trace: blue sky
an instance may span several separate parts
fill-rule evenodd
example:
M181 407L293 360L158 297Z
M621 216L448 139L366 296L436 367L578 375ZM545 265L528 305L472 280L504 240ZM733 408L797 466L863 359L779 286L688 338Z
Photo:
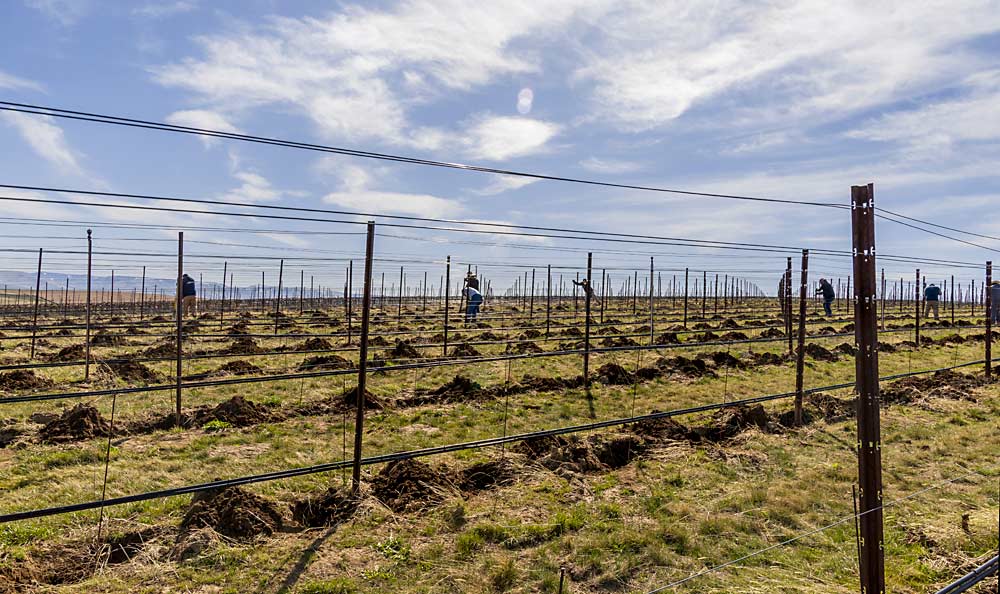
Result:
M504 168L692 190L847 203L850 184L874 182L881 207L980 233L1000 235L1000 1L902 2L708 2L628 1L351 3L273 0L109 2L94 0L9 0L0 7L0 98L24 102ZM849 218L844 211L685 197L514 179L6 113L0 115L0 182L245 201L729 241L849 250ZM552 264L567 272L586 263L582 247L597 250L597 265L624 270L647 267L650 254L665 271L688 266L753 277L767 288L785 258L775 255L393 230L379 238L380 256L412 260L410 282L426 268L434 284L444 255L480 264L496 278L508 279L523 266ZM190 232L193 254L338 258L362 252L361 236ZM4 203L7 217L302 231L353 231L349 226L110 211L105 209ZM995 253L880 222L880 252L981 262ZM3 223L2 248L80 247L81 227L33 227ZM169 239L171 230L97 229L98 246L105 249L171 252ZM342 261L309 261L309 272L336 286ZM812 275L847 276L849 261L817 258ZM247 284L273 261L247 260L233 266ZM106 257L101 266L132 272L141 258ZM191 265L218 277L222 263L204 258ZM33 257L16 253L7 268L32 269ZM886 263L890 276L912 275L912 266ZM53 257L51 269L74 268L77 259ZM939 279L953 272L945 267L924 267ZM397 270L396 263L381 262L378 270ZM996 248L1000 242L965 237ZM169 259L157 265L169 277Z

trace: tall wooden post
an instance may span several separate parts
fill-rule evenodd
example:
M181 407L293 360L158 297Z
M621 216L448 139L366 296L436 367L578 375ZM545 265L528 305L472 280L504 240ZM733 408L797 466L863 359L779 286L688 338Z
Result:
M650 258L650 271L649 294L649 307L650 345L654 344L655 338L655 332L654 328L655 324L654 313L654 296L653 289L654 267L654 260L652 256Z
M701 315L703 320L706 319L707 313L706 304L707 306L707 271L703 270L702 289L702 311Z
M950 290L950 298L949 296L951 315L951 324L954 325L955 323L955 290L954 275L951 275Z
M992 317L992 261L986 261L986 280L984 288L985 307L986 311L985 324L986 331L985 342L985 376L987 380L991 380L992 370Z
M220 327L223 325L225 312L227 280L228 268L228 262L224 260L224 269L222 277L220 308Z
M282 288L283 282L283 260L281 258L279 268L279 279L275 304L275 308L274 317L275 321L274 328L274 334L277 335L278 331Z
M363 291L359 363L356 405L356 417L353 459L352 488L352 495L357 496L360 485L360 476L362 452L368 353L369 324L371 300L371 286L375 225L373 221L368 221L367 228L365 267Z
M792 322L791 280L792 278L792 257L787 258L786 268L784 288L786 305L785 310L786 313L785 322L789 356L793 355L794 351L793 343Z
M886 288L885 269L882 267L881 274L881 288L879 297L880 301L880 327L883 332L885 329L885 314L886 292Z
M916 269L915 277L916 279L914 287L915 313L915 339L916 349L920 349L920 335L921 313L921 300L920 277L920 270Z
M551 323L551 304L552 286L551 264L547 264L547 271L546 294L546 338L550 337Z
M30 359L34 359L38 320L39 302L42 264L43 252L43 248L39 248L36 281L36 287L34 303L33 319L30 352Z
M443 355L447 356L448 333L449 311L450 277L450 254L446 259L446 269L445 280L443 284L444 294L444 314L443 347Z
M92 230L88 228L87 233L88 254L87 259L87 280L86 303L85 360L85 381L89 379L90 366L91 330L91 301L92 279Z
M183 244L184 232L178 232L178 249L176 295L175 303L176 309L176 346L175 357L176 369L175 408L175 426L181 426L182 392L182 376L183 372L182 353L183 311Z
M879 392L878 346L875 301L875 274L876 266L873 186L852 186L852 218L855 319L855 331L857 343L856 368L858 400L857 411L858 433L857 437L860 495L859 501L860 553L859 561L861 590L862 594L885 594L883 526L883 510Z
M689 269L685 267L684 297L684 304L683 323L683 327L687 330L688 314L688 305L689 273Z
M804 367L806 324L808 261L809 250L802 249L802 260L798 324L798 350L796 354L796 390L794 410L794 421L796 426L801 426L803 421L802 416L802 409L804 390Z
M587 263L587 268L585 298L585 333L584 350L583 369L584 387L590 388L589 364L590 354L591 314L591 304L593 291L592 274L592 252L588 252Z

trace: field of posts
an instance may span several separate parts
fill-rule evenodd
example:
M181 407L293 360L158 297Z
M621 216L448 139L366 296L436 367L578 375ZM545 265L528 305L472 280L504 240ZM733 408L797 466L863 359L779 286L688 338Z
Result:
M5 305L0 318L0 515L25 517L0 524L0 592L283 592L304 594L370 592L645 592L698 575L670 592L854 592L858 588L853 489L857 478L853 395L856 347L851 303L838 299L832 317L810 296L805 322L803 423L794 423L797 331L779 300L758 295L610 295L602 289L592 300L589 325L582 291L557 295L491 294L478 319L466 324L456 297L375 295L371 308L359 488L351 484L356 438L362 298L204 299L178 330L171 301L95 300L88 325L83 304L48 300L35 320L31 299ZM997 549L997 455L1000 388L983 377L985 330L982 303L944 304L940 320L916 320L913 300L887 299L881 312L880 351L886 558L888 590L899 593L932 592ZM992 577L972 592L993 592L998 584ZM69 506L125 498L115 506Z

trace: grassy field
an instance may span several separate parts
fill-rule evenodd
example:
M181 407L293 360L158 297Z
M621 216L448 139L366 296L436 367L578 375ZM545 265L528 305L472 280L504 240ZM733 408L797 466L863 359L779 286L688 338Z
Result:
M93 511L0 525L0 591L121 592L556 592L563 569L566 592L643 592L835 522L852 513L851 485L857 479L852 418L820 418L804 427L755 426L722 440L647 439L622 463L592 468L529 453L517 445L424 458L437 480L404 510L382 501L377 494L384 466L365 467L362 498L353 514L336 526L311 528L294 519L291 505L348 485L349 472L317 474L247 486L285 517L270 535L234 538L180 528L192 497L182 496L108 508L101 541L117 542L141 533L142 546L129 547L125 559L94 555L99 513ZM596 381L591 389L501 391L502 386L523 383L527 377L573 378L581 373L579 355L373 373L368 388L387 407L367 413L363 449L367 456L784 392L794 387L794 362L742 368L708 361L709 374L699 378L676 373L614 385ZM956 577L997 545L997 464L999 390L993 384L923 395L883 410L883 458L887 501L912 497L886 510L887 577L892 592L925 592ZM215 406L239 395L271 411L268 420L241 427L214 421L201 426L117 434L111 439L107 497L350 458L354 414L342 405L294 415L312 404L338 405L357 378L343 375L184 390L184 409ZM0 452L0 512L5 513L100 498L108 439L101 437L46 444L32 414L66 410L75 400L4 405L4 427L21 434ZM857 590L854 524L849 520L793 543L692 580L672 591L709 592L843 592ZM942 367L982 358L982 341L904 347L880 356L882 375ZM782 353L786 344L775 342L595 354L590 369L616 364L629 371L653 367L658 358L724 352L752 362L751 352ZM171 410L173 393L164 391L87 399L103 417L110 418L113 403L119 429ZM38 393L127 385L98 367L86 384L80 367L51 367L37 372L54 383ZM806 387L854 381L854 358L843 354L835 362L806 358ZM446 384L459 374L477 384L488 396L414 405L412 398ZM473 464L501 460L503 483L472 491L459 487L456 474ZM217 321L205 320L184 344L188 352L217 350L230 344ZM308 353L285 352L246 358L270 373L294 371ZM440 320L412 319L401 325L387 312L374 328L413 340L419 327L440 328ZM136 355L160 340L152 335L133 335L127 345L93 348L96 359ZM759 310L728 314L754 339L767 316ZM621 306L609 314L622 334L649 320ZM6 341L0 365L26 362L26 341ZM186 359L184 375L212 373L224 359ZM513 341L528 325L497 316L488 323ZM82 340L46 332L43 357ZM690 428L719 423L719 414L703 413L677 419ZM269 352L304 340L281 335L256 341ZM925 328L925 337L982 333L981 329ZM810 336L809 341L831 350L851 338ZM474 347L484 355L499 355L507 349L503 340ZM166 361L146 365L168 383L174 363ZM656 328L674 326L679 313L663 308ZM771 419L790 408L789 400L764 405ZM491 329L455 328L463 342ZM374 349L376 357L402 363L389 346ZM339 332L343 327L301 326L295 332ZM887 333L882 340L899 344L913 334ZM600 435L635 437L627 428L603 430ZM549 351L574 338L537 343ZM178 552L199 539L196 555ZM249 322L274 323L256 314ZM149 333L157 330L122 319ZM846 317L829 325L842 330ZM26 330L3 328L7 336ZM831 393L847 400L848 390Z

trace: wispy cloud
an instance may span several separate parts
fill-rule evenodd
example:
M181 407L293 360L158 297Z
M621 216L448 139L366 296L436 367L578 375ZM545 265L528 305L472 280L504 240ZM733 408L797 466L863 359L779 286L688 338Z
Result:
M137 17L151 19L157 19L164 18L193 11L198 8L198 2L194 0L176 0L168 2L150 2L138 7L132 9L132 14Z
M642 164L636 162L616 159L604 158L590 157L579 162L580 166L589 171L604 174L620 174L631 173L639 171L643 168Z
M183 110L170 113L166 119L167 123L180 126L213 130L232 133L240 133L240 130L223 115L217 112L209 110ZM219 141L218 137L208 136L198 136L199 140L207 147L215 146Z
M490 178L489 183L483 187L472 191L473 193L484 196L490 196L502 193L508 191L523 188L540 180L537 179L524 177L501 175L495 175Z
M25 5L40 12L46 16L56 21L63 26L69 26L74 24L89 12L91 5L90 0L24 0Z
M78 156L66 141L63 131L54 121L52 117L34 115L12 112L1 112L0 117L16 130L33 151L56 168L60 173L79 176L84 175L84 171L79 162Z
M466 210L460 201L427 194L399 192L379 189L375 188L376 180L370 170L358 165L327 159L320 159L314 169L319 173L333 179L338 185L338 191L332 192L324 196L323 201L349 210L369 213L396 214L436 218L453 217L462 213Z
M472 158L499 161L530 155L543 151L548 143L559 131L559 126L549 122L524 117L504 116L490 116L478 118L466 131L464 137L465 150Z
M13 89L24 89L42 92L43 90L42 86L39 83L19 77L0 71L0 88Z

